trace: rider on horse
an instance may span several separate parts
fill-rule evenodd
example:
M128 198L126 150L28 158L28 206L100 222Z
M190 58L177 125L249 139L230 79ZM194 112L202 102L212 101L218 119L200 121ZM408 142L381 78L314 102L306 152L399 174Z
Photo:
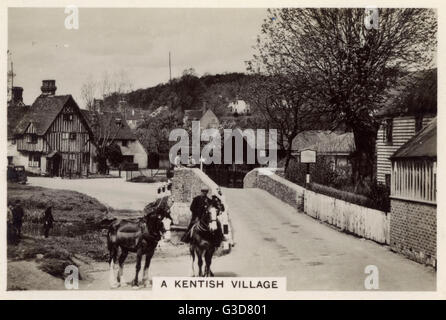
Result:
M210 206L214 200L215 194L212 199L208 196L209 190L208 186L204 186L201 190L201 194L195 197L192 202L190 207L191 213L191 220L186 231L181 240L186 243L189 243L191 239L191 232L192 226L198 222L207 211ZM217 241L221 241L223 238L223 233L221 224L217 219L217 229L216 231L219 236ZM222 208L221 212L225 210L222 204L221 204ZM217 200L221 203L219 199Z

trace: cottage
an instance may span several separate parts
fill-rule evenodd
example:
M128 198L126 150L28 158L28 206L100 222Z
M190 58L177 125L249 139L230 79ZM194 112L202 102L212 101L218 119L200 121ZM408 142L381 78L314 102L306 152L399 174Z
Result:
M100 113L86 110L82 110L83 115L87 119L88 123L91 128L96 139L100 143L106 140L111 143L116 143L120 147L123 157L123 161L127 163L136 163L139 168L147 168L148 158L147 152L128 125L121 113L117 112L108 112Z
M388 102L386 106L377 113L377 117L381 123L377 133L376 144L376 177L378 182L390 186L391 168L391 155L423 128L427 126L432 119L436 116L437 112L436 96L437 84L436 69L419 72L413 75L416 85L411 87L403 86L399 90L395 90L395 98Z
M227 107L230 113L240 115L245 114L249 114L250 112L250 106L244 100L236 99L238 100L229 103Z
M183 123L186 127L188 125L193 121L200 121L200 128L203 129L213 128L217 129L219 127L220 123L219 119L211 109L210 109L203 110L185 110L184 114Z
M350 154L355 151L355 147L354 136L352 132L338 132L326 130L308 130L300 133L293 139L292 148L293 155L298 156L302 150L310 149L316 151L318 159L323 158L329 162L333 170L339 167L347 167L351 165L350 160Z
M11 90L11 98L8 102L7 115L7 154L8 164L21 165L25 166L28 162L28 158L23 155L17 151L17 144L15 132L15 128L22 118L23 116L28 110L30 106L26 106L23 102L23 88L19 87L13 87Z
M390 244L395 251L400 252L417 261L436 266L436 230L437 212L436 208L437 160L437 122L435 117L429 125L420 131L394 153L390 158L392 166L391 177L391 205L390 228Z
M8 148L15 153L10 160L15 164L24 165L26 170L35 173L55 176L74 175L88 175L92 166L92 158L95 148L92 142L92 132L74 99L71 95L55 95L56 89L55 80L44 80L41 88L42 93L29 108L24 107L26 111L17 122L16 109L8 109L8 122L10 121L9 139L14 147ZM18 108L16 105L8 108Z

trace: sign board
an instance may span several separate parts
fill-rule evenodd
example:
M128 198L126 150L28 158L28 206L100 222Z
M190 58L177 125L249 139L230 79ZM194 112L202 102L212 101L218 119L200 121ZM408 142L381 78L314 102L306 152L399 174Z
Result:
M300 153L300 162L303 163L315 163L316 161L316 151L308 149L306 150L302 150Z

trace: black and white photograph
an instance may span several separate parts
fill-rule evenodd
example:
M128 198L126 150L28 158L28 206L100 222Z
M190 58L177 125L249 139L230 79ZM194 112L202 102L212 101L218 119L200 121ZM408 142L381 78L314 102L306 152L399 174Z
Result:
M411 292L444 295L444 287L437 279L441 241L437 210L437 113L438 87L439 5L413 8L401 5L365 6L356 4L320 7L280 5L218 6L211 1L208 6L133 6L131 1L120 6L63 4L50 6L39 0L39 5L12 3L5 6L6 26L2 90L4 179L3 186L2 256L5 260L4 296L47 291L62 296L96 292L137 296L193 298L205 292L208 297L270 297L307 291L318 292L398 293Z

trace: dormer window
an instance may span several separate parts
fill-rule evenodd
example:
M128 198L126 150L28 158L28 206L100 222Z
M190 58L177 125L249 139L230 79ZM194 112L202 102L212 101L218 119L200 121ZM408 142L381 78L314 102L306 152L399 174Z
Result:
M121 119L120 118L116 118L115 120L115 124L119 127L123 127L123 124Z

